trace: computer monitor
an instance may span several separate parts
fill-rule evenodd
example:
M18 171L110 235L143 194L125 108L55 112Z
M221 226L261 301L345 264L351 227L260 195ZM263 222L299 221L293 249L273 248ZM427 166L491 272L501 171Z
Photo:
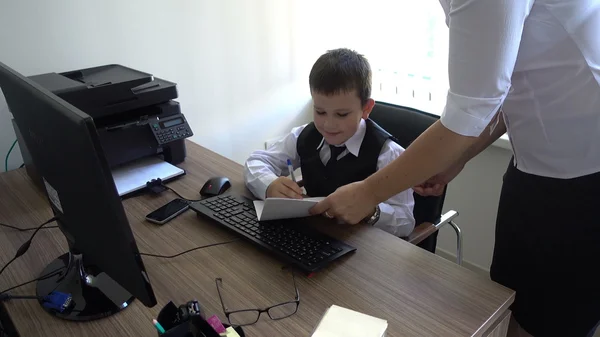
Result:
M72 308L63 312L46 308L51 314L65 319L81 321L105 317L123 310L136 298L149 307L156 305L156 299L117 191L92 118L88 115L0 62L0 88L3 93L36 167L44 183L49 203L57 219L58 226L68 241L69 252L57 258L42 271L41 276L56 273L51 278L37 280L37 295L43 297L54 291L72 294Z

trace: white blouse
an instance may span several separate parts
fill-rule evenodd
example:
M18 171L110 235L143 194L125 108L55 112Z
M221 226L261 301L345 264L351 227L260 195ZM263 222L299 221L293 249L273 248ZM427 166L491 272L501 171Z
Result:
M467 136L478 136L485 128L501 105L513 148L517 168L524 172L554 178L573 178L600 171L600 0L440 0L446 12L450 35L449 68L450 89L441 122L452 131Z

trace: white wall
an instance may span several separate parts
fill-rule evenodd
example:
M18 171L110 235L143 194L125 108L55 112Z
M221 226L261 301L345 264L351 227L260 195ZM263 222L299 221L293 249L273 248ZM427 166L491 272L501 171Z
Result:
M460 212L456 222L463 231L463 260L485 270L489 270L493 251L495 222L503 175L512 156L512 152L503 148L491 146L467 164L464 170L449 184L444 206L445 211L452 209ZM446 226L440 230L440 234L438 238L438 248L455 255L456 251L456 235L452 228Z
M112 63L119 63L177 83L181 106L195 133L193 140L228 157L241 161L254 149L262 147L264 140L280 134L294 126L308 121L310 115L307 110L310 97L308 87L308 70L321 51L311 47L301 27L306 24L294 8L301 2L290 0L240 0L150 1L144 0L68 1L2 0L0 4L0 61L26 75L65 71ZM14 137L5 103L0 105L0 155L3 159ZM22 163L17 149L11 156L10 167L15 168Z
M315 0L131 0L125 1L59 0L49 1L37 0L0 1L0 61L26 75L65 71L112 63L118 63L144 71L177 83L182 107L195 133L193 140L241 163L253 149L262 148L265 141L285 133L292 127L310 120L310 99L308 87L308 72L313 62L325 50L344 46L356 49L367 54L374 45L383 45L387 36L390 45L408 46L412 40L395 26L386 27L380 36L375 36L364 28L375 23L374 18L386 15L387 21L411 22L409 12L384 11L373 6L399 6L401 0L373 2L366 8L363 1ZM510 151L492 147L473 161L450 187L445 207L460 211L459 223L465 232L465 260L488 269L493 245L493 230L501 177L510 156ZM5 104L0 101L0 156L1 160L15 138ZM442 229L438 247L454 252L454 237L451 229ZM11 155L10 168L18 167L22 162L18 148ZM401 52L397 47L391 52Z

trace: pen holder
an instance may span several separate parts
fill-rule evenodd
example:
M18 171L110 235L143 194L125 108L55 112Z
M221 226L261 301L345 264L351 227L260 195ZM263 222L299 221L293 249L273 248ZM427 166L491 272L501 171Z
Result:
M166 331L162 334L158 333L160 337L220 337L219 335L206 320L204 313L198 301L192 300L178 307L172 301L166 304L161 310L158 315L157 320ZM242 327L235 327L236 332L242 337L246 337ZM223 324L226 329L229 325Z
M158 337L195 337L191 331L190 330L189 325L184 323L174 327L168 330L163 334L158 333Z
M238 327L234 327L234 330L238 333L240 337L244 337L246 336L244 331L241 326L240 328L238 325ZM225 324L223 324L225 328L227 328L231 325Z
M190 330L190 325L186 324L181 324L167 331L163 334L158 334L159 337L205 337L220 336L216 332L212 331L205 333L200 329L195 336L191 329ZM241 336L239 337L246 337L245 333L241 327L234 327L235 331ZM223 324L226 329L230 325ZM213 329L209 327L211 330Z

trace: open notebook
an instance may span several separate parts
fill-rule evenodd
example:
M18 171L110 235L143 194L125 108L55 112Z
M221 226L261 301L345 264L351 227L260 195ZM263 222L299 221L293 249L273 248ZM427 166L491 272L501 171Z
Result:
M310 216L309 210L320 201L325 198L320 197L314 198L295 199L279 198L268 198L264 201L258 200L253 202L254 204L258 219L260 221L283 219L306 217Z

